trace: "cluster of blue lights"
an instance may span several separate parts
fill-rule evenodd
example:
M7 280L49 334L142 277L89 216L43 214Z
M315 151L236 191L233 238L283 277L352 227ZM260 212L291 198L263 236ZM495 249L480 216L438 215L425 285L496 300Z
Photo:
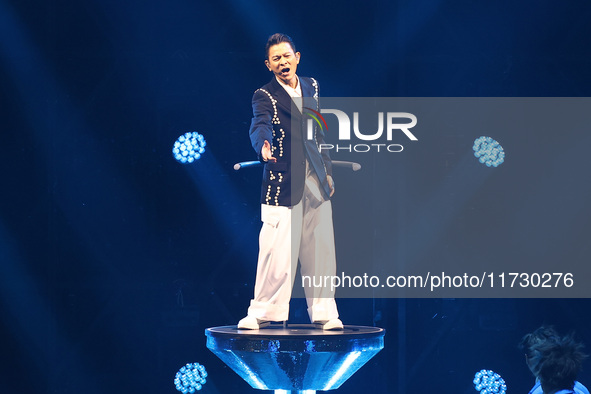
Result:
M485 370L483 369L475 374L473 382L476 390L480 392L480 394L506 394L507 387L504 380L500 375L490 370Z
M205 151L206 142L205 141L204 136L196 132L187 132L179 137L174 143L172 152L176 160L184 164L187 163L191 163L196 160L198 160Z
M178 391L184 394L193 393L202 389L203 386L206 382L207 373L204 366L198 363L189 363L184 366L176 373L174 381L175 386Z
M489 168L490 166L496 167L504 162L505 153L502 147L498 142L493 139L489 137L481 136L474 141L473 149L475 153L474 154L479 160L482 164L486 164Z

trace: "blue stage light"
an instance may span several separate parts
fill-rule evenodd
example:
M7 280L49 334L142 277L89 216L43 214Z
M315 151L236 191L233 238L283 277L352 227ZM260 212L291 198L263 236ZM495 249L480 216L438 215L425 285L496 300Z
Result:
M504 380L499 374L495 373L491 370L485 370L483 369L475 374L473 382L476 390L480 392L480 394L506 394L507 387Z
M191 163L196 160L198 160L205 151L206 142L205 141L204 136L196 132L187 132L179 137L174 143L172 151L176 160L184 164Z
M502 147L498 142L493 139L489 137L481 136L474 141L473 149L475 157L477 157L482 164L486 164L489 168L490 166L496 167L504 162L505 153Z
M184 394L193 393L202 389L203 386L206 382L207 373L204 366L198 363L189 363L184 366L176 373L174 381L175 386L178 391Z

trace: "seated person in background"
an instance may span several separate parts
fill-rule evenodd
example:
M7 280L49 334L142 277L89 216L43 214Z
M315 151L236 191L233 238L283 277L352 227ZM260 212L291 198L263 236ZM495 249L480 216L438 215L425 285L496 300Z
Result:
M574 341L572 335L562 337L551 327L542 326L531 333L524 336L520 343L520 348L524 351L527 365L536 378L536 383L528 394L590 394L586 387L574 379L580 371L582 362L587 356L582 353L583 345Z

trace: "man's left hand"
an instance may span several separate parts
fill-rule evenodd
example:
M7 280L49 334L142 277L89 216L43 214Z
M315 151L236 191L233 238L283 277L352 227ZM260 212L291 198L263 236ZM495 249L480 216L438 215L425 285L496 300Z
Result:
M327 179L330 189L330 197L332 197L335 191L334 181L331 175L327 175Z

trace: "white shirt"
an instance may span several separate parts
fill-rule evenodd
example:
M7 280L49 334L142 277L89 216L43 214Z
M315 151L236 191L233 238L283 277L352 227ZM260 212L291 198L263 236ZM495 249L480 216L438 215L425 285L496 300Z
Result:
M280 85L283 87L293 100L301 114L302 112L302 108L303 104L301 84L299 82L299 78L296 74L297 84L295 88L292 87L284 83L278 78L276 78ZM306 175L307 181L312 175L312 168L309 164L308 158L306 157ZM320 197L320 191L316 185L316 189L318 189L317 193Z
M296 105L300 112L301 114L302 110L302 93L301 84L299 83L299 79L296 74L297 86L294 88L284 83L278 78L276 76L276 78L279 83L286 91L294 101Z

